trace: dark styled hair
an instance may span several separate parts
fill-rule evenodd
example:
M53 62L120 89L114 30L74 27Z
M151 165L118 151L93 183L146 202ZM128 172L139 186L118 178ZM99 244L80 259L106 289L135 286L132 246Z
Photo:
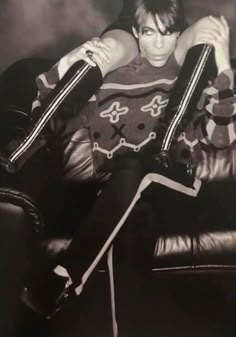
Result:
M156 19L156 15L158 15L160 19L166 28L170 33L175 32L181 32L187 27L187 23L185 19L183 5L181 0L137 0L134 2L133 15L133 25L138 31L141 23L145 20L147 15L150 14L152 15L155 23L157 24Z

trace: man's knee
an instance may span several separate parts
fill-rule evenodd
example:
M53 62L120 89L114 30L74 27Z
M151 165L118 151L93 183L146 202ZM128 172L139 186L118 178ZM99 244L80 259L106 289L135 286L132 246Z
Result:
M124 66L130 62L136 57L138 53L138 49L137 44L133 36L130 34L126 32L121 30L116 29L107 32L102 36L102 40L108 45L111 47L112 51L112 61L110 65L107 65L106 73L114 70L120 67Z
M201 30L205 28L208 28L212 26L212 23L208 16L207 16L200 19L195 22L182 32L179 38L178 39L177 45L175 53L177 61L181 67L183 65L186 55L189 49L198 44L199 44L203 43L202 39Z
M178 43L182 46L187 46L188 49L194 46L195 45L202 43L202 38L200 33L204 28L208 28L212 27L214 28L213 22L209 19L209 15L205 17L201 18L191 25L183 32L179 38Z

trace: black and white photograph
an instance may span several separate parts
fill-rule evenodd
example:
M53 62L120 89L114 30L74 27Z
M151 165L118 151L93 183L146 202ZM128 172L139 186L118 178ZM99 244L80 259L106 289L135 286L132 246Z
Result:
M0 229L0 337L236 337L236 40L236 0L3 0L0 4Z

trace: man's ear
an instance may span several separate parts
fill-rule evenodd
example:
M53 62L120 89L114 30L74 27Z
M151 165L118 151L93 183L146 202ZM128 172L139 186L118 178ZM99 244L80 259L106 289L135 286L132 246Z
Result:
M135 37L136 38L138 38L138 33L135 27L133 26L132 25L132 30Z

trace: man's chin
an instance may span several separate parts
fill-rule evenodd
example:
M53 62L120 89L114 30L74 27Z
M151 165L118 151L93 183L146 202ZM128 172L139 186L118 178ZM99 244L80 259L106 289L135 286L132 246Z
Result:
M167 60L152 60L148 62L154 67L160 68L161 67L165 66L167 62Z

